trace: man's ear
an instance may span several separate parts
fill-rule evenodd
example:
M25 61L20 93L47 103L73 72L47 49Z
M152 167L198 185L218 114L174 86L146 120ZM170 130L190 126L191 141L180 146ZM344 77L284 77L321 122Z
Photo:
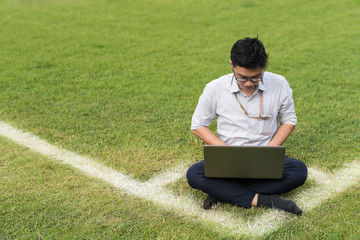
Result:
M233 67L233 65L231 60L229 60L229 62L231 66L232 69Z

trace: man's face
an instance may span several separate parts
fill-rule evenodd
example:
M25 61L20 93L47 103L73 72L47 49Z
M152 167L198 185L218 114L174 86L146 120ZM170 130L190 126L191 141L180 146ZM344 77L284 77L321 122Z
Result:
M256 87L259 83L259 82L260 81L254 82L249 79L254 78L261 78L263 73L263 68L260 67L252 69L245 68L238 66L233 66L231 62L230 60L230 62L231 66L235 75L236 79L245 80L246 78L246 81L237 81L237 83L240 89L248 93L252 93L255 91Z

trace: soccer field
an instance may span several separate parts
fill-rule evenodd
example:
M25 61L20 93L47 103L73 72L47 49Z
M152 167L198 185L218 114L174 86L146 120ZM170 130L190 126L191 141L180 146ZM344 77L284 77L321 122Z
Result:
M360 234L359 172L360 156L360 82L357 74L360 44L360 3L354 0L306 1L174 1L156 0L122 1L77 0L73 1L12 1L0 0L0 237L4 239L30 239L35 238L54 239L227 239L253 238L286 239L358 239ZM268 70L285 76L293 90L298 126L285 144L288 154L305 162L311 171L307 183L285 197L296 200L305 211L300 218L279 211L259 208L245 209L223 203L208 212L200 208L205 195L190 188L185 179L186 168L202 158L202 142L190 133L190 121L198 99L206 83L231 71L228 63L232 44L238 39L247 36L254 37L258 34L270 56Z

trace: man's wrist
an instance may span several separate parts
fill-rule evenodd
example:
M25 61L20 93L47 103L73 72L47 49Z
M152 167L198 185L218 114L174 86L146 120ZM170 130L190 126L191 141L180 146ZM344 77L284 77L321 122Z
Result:
M270 142L266 145L269 146L281 146L281 144L277 144L274 142Z

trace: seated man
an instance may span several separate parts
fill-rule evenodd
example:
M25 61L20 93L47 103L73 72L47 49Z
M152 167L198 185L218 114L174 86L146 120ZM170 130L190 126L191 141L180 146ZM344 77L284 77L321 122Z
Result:
M191 131L209 145L266 146L278 146L282 145L294 129L297 122L292 95L292 91L286 79L279 75L264 71L267 64L268 56L262 43L256 38L244 38L237 41L232 47L230 64L233 72L223 76L207 84L200 98L192 118ZM187 174L188 183L193 188L198 189L208 194L203 207L208 210L215 202L222 201L247 208L254 206L261 206L279 209L301 216L302 212L293 201L282 198L280 194L286 193L304 184L307 178L307 166L299 160L285 157L283 179L235 179L207 178L204 173L204 162L200 161L189 168ZM208 128L215 116L217 117L217 136Z

